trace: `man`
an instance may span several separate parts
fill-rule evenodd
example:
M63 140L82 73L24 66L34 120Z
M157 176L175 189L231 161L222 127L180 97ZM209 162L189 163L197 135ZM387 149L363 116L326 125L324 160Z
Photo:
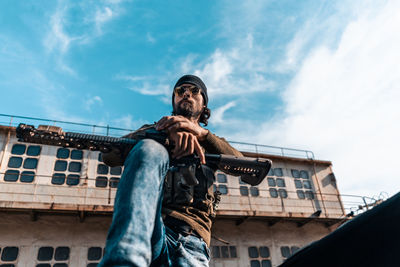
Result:
M147 125L126 137L131 137L141 131L152 129L167 132L169 142L174 145L170 152L162 145L151 139L145 139L137 143L131 150L121 151L116 151L103 155L104 162L111 166L124 165L124 170L118 188L114 206L113 220L109 230L104 257L99 266L208 266L210 257L208 248L210 244L212 221L215 215L215 207L218 197L214 194L212 186L215 179L216 166L208 166L203 153L224 154L242 156L240 152L231 147L225 140L216 136L199 124L202 123L206 126L211 111L207 108L208 101L207 88L199 77L192 75L185 75L177 81L172 96L173 114L162 118L154 125ZM169 162L193 154L198 154L202 164L195 172L198 184L188 183L185 176L179 172L171 172Z

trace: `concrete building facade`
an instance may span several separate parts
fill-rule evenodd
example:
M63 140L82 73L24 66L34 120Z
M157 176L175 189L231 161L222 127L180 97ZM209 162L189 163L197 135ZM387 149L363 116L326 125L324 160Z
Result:
M103 163L99 152L17 142L14 127L0 125L0 266L96 266L102 257L107 231L110 224L115 195L123 167L110 168ZM313 241L322 237L334 230L345 219L345 213L332 169L332 162L313 159L273 155L242 151L248 157L265 157L273 160L273 167L267 177L260 185L253 187L240 181L240 178L217 172L215 190L222 192L222 198L213 228L213 237L210 249L211 259L210 265L215 267L230 266L277 266L298 249Z

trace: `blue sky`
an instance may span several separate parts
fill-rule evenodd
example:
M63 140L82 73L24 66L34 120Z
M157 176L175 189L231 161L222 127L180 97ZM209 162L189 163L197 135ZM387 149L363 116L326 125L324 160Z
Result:
M374 196L383 190L393 195L400 186L397 171L396 152L400 150L398 139L400 128L396 122L400 117L399 105L400 59L400 22L397 16L400 6L397 1L283 1L127 1L119 0L97 1L20 1L2 0L0 4L0 90L2 98L1 113L90 123L134 129L170 113L172 86L181 75L188 73L199 75L208 87L212 115L208 129L231 140L307 149L315 152L317 158L331 160L341 192Z

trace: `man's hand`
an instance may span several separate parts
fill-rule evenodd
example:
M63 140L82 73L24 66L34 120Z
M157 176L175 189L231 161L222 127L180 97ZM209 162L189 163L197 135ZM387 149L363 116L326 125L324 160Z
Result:
M171 152L173 158L179 158L196 153L199 157L202 164L205 164L205 156L201 146L198 141L206 138L208 131L197 124L182 116L165 116L158 121L156 125L156 130L165 130L167 133L169 138L175 145L174 149Z
M156 125L156 130L165 130L168 132L180 131L184 131L192 133L197 139L201 141L205 139L209 131L203 128L199 125L182 116L165 116L158 121Z
M201 164L205 164L205 156L201 146L198 141L196 137L196 136L191 133L183 131L179 131L179 132L174 131L172 132L168 132L169 137L172 142L175 144L174 148L171 152L172 157L178 159L182 157L196 153L199 156Z

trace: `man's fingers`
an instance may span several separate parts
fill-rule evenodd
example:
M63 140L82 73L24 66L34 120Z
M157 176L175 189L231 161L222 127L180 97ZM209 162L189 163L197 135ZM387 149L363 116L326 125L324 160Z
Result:
M205 155L203 151L201 146L198 141L197 138L195 138L194 143L194 148L196 152L200 159L201 164L206 164L205 157Z
M206 163L205 159L205 155L200 144L199 143L196 136L190 133L186 132L181 132L176 135L174 139L175 143L175 147L174 148L171 152L173 158L177 158L178 159L185 156L194 154L195 153L199 156L201 164L205 164Z
M175 145L175 151L173 155L175 158L179 158L187 149L187 143L188 141L187 134L181 134L181 142L177 145Z
M189 123L190 121L186 118L182 116L168 116L164 117L157 123L156 128L158 130L162 130L171 126L177 123L181 122L185 122Z
M173 150L172 151L172 155L174 156L178 153L180 153L180 148L181 150L183 140L183 136L181 135L177 135L177 137L175 139L175 145Z
M194 134L196 134L196 132L193 127L191 123L184 121L182 122L177 122L171 125L166 127L167 129L167 131L172 131L185 130Z
M187 151L189 155L193 154L194 152L194 139L195 139L193 135L190 135L190 137L188 141L188 146L186 151Z
M157 122L155 128L157 129L155 130L160 130L164 129L167 122L174 119L175 116L165 116L163 117Z

